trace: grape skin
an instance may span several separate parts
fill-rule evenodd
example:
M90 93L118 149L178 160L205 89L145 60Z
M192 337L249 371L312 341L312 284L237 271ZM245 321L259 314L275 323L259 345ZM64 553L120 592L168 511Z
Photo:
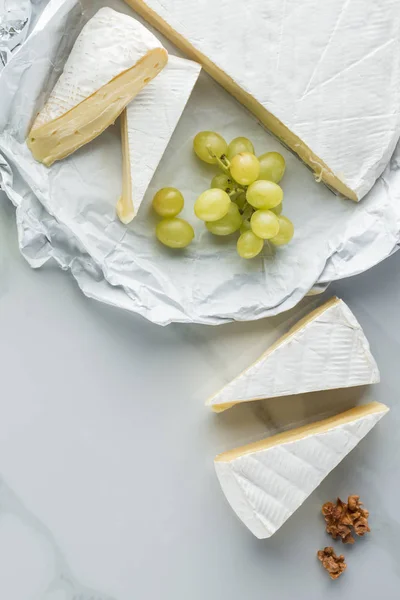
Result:
M227 156L230 161L233 157L242 152L246 152L254 154L254 147L252 143L248 138L242 137L236 137L229 143L227 151Z
M262 250L264 245L264 241L256 236L250 229L241 234L238 240L237 245L237 252L242 258L249 259L253 258L259 254Z
M282 203L283 198L283 191L281 187L273 182L259 179L251 184L248 188L246 194L246 199L254 208L261 209L270 209Z
M240 227L242 223L242 219L237 205L231 202L228 212L226 215L217 221L210 222L206 222L206 227L212 234L220 236L224 236L229 235L237 231Z
M290 242L293 237L294 233L294 226L292 222L288 218L284 216L278 216L279 226L279 233L275 236L270 239L273 244L279 246L284 245Z
M272 212L268 210L258 210L254 212L251 218L251 227L253 232L259 237L263 239L269 239L274 237L278 235L279 229L279 221L277 216Z
M163 244L171 248L185 248L191 243L194 237L194 231L191 225L185 220L178 218L167 218L159 222L156 227L156 238Z
M286 166L284 157L277 152L268 152L258 157L260 164L260 171L259 178L272 181L275 183L279 183L283 176L284 175Z
M248 152L243 152L234 156L230 164L230 171L234 180L240 184L247 186L254 182L259 177L260 166L257 157Z
M234 181L227 174L223 173L218 173L218 174L214 176L211 182L211 188L214 188L221 189L228 193L230 191L231 191L234 186Z
M214 157L220 157L226 154L228 147L227 143L222 136L215 132L209 131L198 132L193 141L193 147L196 154L201 160L209 164L215 164L219 161Z
M160 217L173 217L179 214L182 210L184 206L184 197L178 189L170 187L159 189L155 195L152 202L153 209Z
M200 219L207 222L216 221L225 216L228 212L231 202L229 195L221 189L214 188L204 191L197 199L194 206L195 215Z

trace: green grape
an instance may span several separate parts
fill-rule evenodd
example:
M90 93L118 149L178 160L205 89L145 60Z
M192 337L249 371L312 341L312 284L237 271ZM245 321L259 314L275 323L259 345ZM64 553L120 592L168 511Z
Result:
M237 243L237 252L242 258L249 259L253 258L259 254L262 250L264 245L264 240L256 236L251 230L248 230L243 233L240 236Z
M229 177L230 176L224 173L218 173L218 174L214 176L211 182L211 188L216 188L221 189L228 193L230 192L235 185L233 179Z
M260 168L259 179L268 180L277 183L281 180L284 174L285 170L285 161L284 157L280 154L276 152L268 152L258 157L260 164Z
M213 164L217 163L216 157L220 158L221 156L226 154L228 146L224 138L215 132L209 131L198 132L193 141L193 147L196 154L201 160L209 164Z
M243 191L242 193L238 194L233 200L240 210L243 211L245 207L247 201L246 199L246 195Z
M246 194L246 199L254 208L261 209L270 209L281 204L283 197L283 191L281 187L272 181L262 180L257 180L248 187Z
M225 216L228 212L231 202L229 195L223 190L214 188L205 191L198 197L194 205L194 211L197 217L202 220L207 222L216 221Z
M182 210L184 206L184 197L178 189L171 187L167 187L159 190L155 195L152 202L153 208L158 215L164 217L173 217L179 214Z
M281 203L277 205L277 206L270 209L274 214L279 215L282 213L282 209L283 207L282 203Z
M249 220L248 219L244 219L240 228L240 233L244 233L245 232L251 230L251 225Z
M212 234L220 236L224 236L229 235L233 233L239 229L242 223L242 218L237 205L231 202L229 209L226 215L217 221L210 222L206 222L206 227Z
M254 149L253 145L250 140L244 137L237 137L232 140L228 145L227 154L228 159L231 160L235 156L240 153L244 152L248 152L254 154Z
M168 218L158 222L156 229L156 238L163 244L171 248L184 248L190 244L194 237L194 231L191 225L185 220L178 218Z
M278 216L279 226L279 230L278 234L270 239L273 244L279 246L284 245L290 242L293 237L294 233L294 228L293 224L289 219L284 216Z
M279 231L279 223L278 218L275 214L268 210L258 210L251 216L251 228L254 233L259 237L263 239L269 239L277 235Z
M248 152L243 152L234 156L230 164L230 172L235 181L242 185L249 185L255 181L259 177L260 166L258 160L255 155Z

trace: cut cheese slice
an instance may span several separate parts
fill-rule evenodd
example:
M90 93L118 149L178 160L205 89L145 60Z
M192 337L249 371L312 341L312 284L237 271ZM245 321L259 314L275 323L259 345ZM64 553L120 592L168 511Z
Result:
M167 64L168 54L156 37L152 34L137 20L108 8L101 8L85 26L78 37L66 63L63 72L55 86L45 106L37 117L29 134L27 142L35 158L47 166L67 156L96 137L117 119L126 106L163 68Z
M285 335L272 346L252 365L207 401L214 411L220 412L238 403L268 398L377 383L380 378L378 367L371 353L368 341L360 325L353 314L344 302L337 298L333 298L300 321Z
M122 196L117 205L117 213L121 221L126 224L136 216L150 182L168 144L188 100L199 75L201 68L198 63L169 55L168 64L161 74L142 90L138 96L128 105L121 118L123 161L123 191Z
M200 62L209 73L258 117L267 128L290 148L329 185L340 193L356 201L366 194L383 171L394 149L400 134L400 13L397 0L382 0L378 3L371 0L327 0L323 3L316 0L280 0L237 2L233 10L229 0L203 0L194 5L186 0L125 0L133 8L192 58Z
M256 537L261 539L271 537L301 505L323 480L345 457L389 410L384 404L375 402L350 410L328 419L276 435L266 439L222 454L216 457L214 462L217 475L226 498L237 515Z

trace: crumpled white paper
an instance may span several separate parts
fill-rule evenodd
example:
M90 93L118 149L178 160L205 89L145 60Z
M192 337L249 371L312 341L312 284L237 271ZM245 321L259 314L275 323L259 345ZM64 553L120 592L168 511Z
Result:
M398 146L390 164L371 192L358 204L338 198L322 185L315 184L312 173L266 132L252 116L205 74L201 76L159 168L154 177L139 215L127 229L115 217L115 204L121 190L121 155L119 126L112 127L96 140L65 160L48 169L34 161L24 141L32 119L57 79L70 49L84 22L104 5L133 14L123 2L117 0L92 3L88 0L52 0L42 15L34 32L0 75L0 179L2 187L17 207L17 218L21 251L33 267L37 267L52 257L65 269L69 268L86 295L135 312L162 326L172 321L217 324L231 320L251 320L279 313L292 307L317 284L321 284L366 270L396 251L400 236L400 150ZM193 214L193 204L197 195L209 186L214 170L202 164L192 155L191 139L201 129L217 129L228 139L244 134L253 140L257 153L275 149L282 152L287 160L287 172L282 182L285 195L284 212L296 225L294 241L271 256L267 252L260 258L245 262L236 255L235 239L219 239L211 236ZM156 243L154 236L155 218L149 207L154 190L167 185L179 187L185 196L186 205L183 216L195 226L196 240L185 252L170 251Z
M12 55L24 42L28 35L34 28L40 15L49 3L49 0L0 0L0 71L10 59Z
M19 44L23 42L27 34L28 29L31 16L32 6L30 0L0 0L0 48L5 47L11 51Z

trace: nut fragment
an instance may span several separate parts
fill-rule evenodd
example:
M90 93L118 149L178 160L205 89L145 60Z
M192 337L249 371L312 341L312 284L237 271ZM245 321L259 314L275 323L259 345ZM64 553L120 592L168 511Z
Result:
M332 547L326 547L322 550L319 550L317 553L318 558L321 562L323 566L327 571L331 579L335 580L346 570L347 566L343 555L337 556L334 551Z
M348 497L348 502L344 503L339 497L336 504L329 502L325 503L322 508L322 513L326 523L326 531L335 539L341 538L344 543L353 544L355 540L353 536L353 532L359 536L363 536L370 531L368 522L369 512L363 508L358 495L353 495Z

